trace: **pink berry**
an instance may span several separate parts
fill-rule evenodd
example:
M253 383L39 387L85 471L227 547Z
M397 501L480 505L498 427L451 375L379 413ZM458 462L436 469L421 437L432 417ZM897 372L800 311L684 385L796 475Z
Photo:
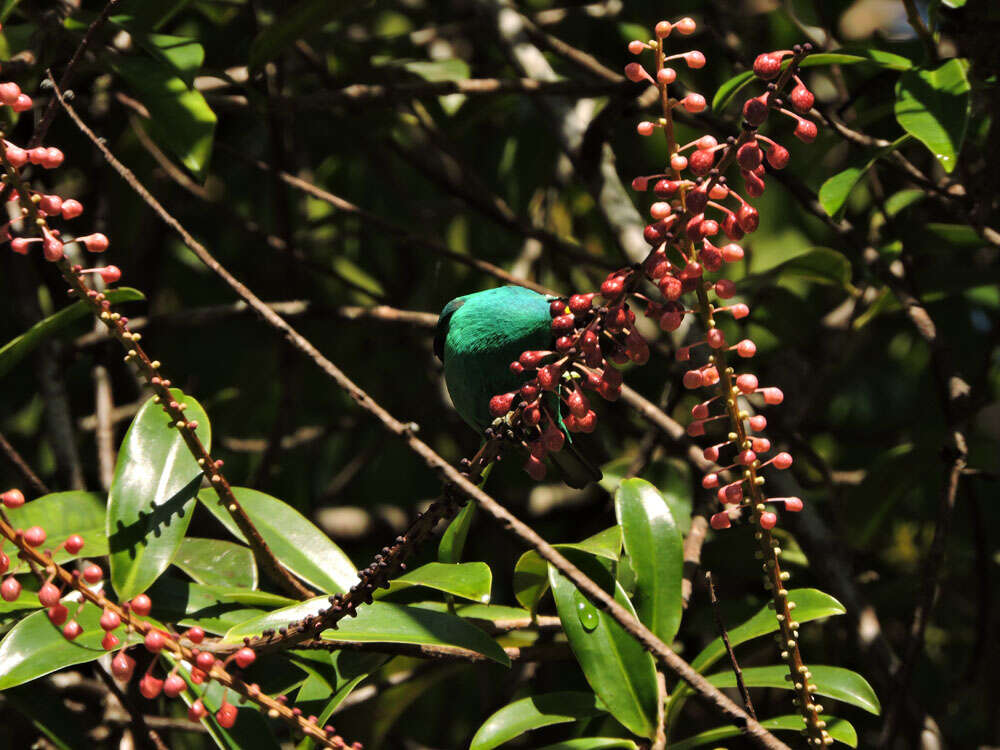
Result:
M748 170L756 169L761 163L763 158L763 152L755 142L750 142L742 144L737 151L737 159L741 167Z
M41 165L47 158L47 150L43 147L39 147L28 150L27 152L29 160L32 164Z
M76 240L84 243L88 251L92 253L100 253L106 251L109 245L109 240L103 233L95 233L87 236L78 238Z
M736 290L735 283L728 279L720 279L715 283L714 288L716 295L721 299L728 299L735 295Z
M762 415L755 415L750 417L749 422L751 429L756 432L761 432L766 428L767 422L766 418Z
M774 143L768 151L766 157L769 164L776 169L782 169L787 166L790 159L789 151L781 145Z
M726 344L725 335L719 328L711 328L706 335L706 339L710 347L716 349L723 348Z
M775 78L780 74L781 68L781 57L765 53L757 56L753 65L754 74L765 80L770 80Z
M121 680L126 681L131 678L135 665L135 660L124 652L119 652L112 660L111 665L111 669L114 676Z
M749 233L756 231L759 226L759 214L758 210L749 204L744 203L740 208L737 214L737 218L740 225L744 232Z
M185 690L187 685L183 678L176 674L171 674L165 679L163 686L163 693L169 697L175 697Z
M689 68L695 69L699 69L705 66L706 62L705 55L699 51L695 50L687 53L683 56Z
M50 262L55 262L63 258L63 243L54 236L50 235L45 237L42 244L44 257Z
M659 201L652 204L649 211L651 216L654 220L662 220L671 214L672 210L670 203L663 201Z
M69 199L62 202L61 213L64 219L69 220L73 219L79 216L83 213L83 207L81 203L74 199Z
M744 394L750 394L756 392L758 385L758 381L757 377L749 373L740 374L736 379L736 387Z
M657 72L656 78L657 82L663 85L671 85L676 79L676 71L672 68L668 67L664 67Z
M700 370L689 370L683 376L682 381L685 387L689 389L694 389L702 386L704 382L704 378Z
M2 498L3 504L8 508L17 508L25 504L25 499L23 493L17 489L12 489L3 493Z
M627 78L633 82L640 82L651 78L642 66L640 63L633 62L626 65L624 71Z
M56 195L45 195L39 202L38 207L47 214L53 215L61 212L62 204L62 199Z
M144 639L144 644L148 651L152 653L157 653L163 649L165 642L165 637L160 631L154 630L150 630L146 635Z
M740 261L744 256L744 251L742 247L733 243L731 243L721 247L723 260L730 263Z
M130 605L132 611L141 616L145 616L149 614L151 610L152 602L148 595L144 594L140 594L131 600Z
M117 647L120 643L120 640L114 633L110 632L106 632L101 642L102 648L109 651Z
M163 687L164 681L155 677L148 673L142 677L139 683L139 689L141 694L148 699L154 699L159 695Z
M243 648L236 652L234 659L240 668L246 668L256 660L256 654L251 648Z
M71 554L76 554L84 547L84 540L80 535L74 534L67 538L64 544L64 548Z
M30 249L31 240L24 238L14 238L11 243L11 249L16 253L24 255L27 255Z
M777 516L771 512L765 512L761 514L759 521L761 527L767 530L773 529L777 522Z
M740 303L731 307L731 312L735 320L736 319L741 319L747 317L749 314L749 308L746 304Z
M83 569L82 577L89 583L95 584L101 581L103 576L103 570L97 565L91 564Z
M106 631L111 631L117 628L121 623L121 619L119 615L110 609L106 609L102 614L99 623L101 628Z
M772 448L769 439L755 437L751 439L752 445L752 449L759 454L768 452Z
M0 551L0 575L4 574L9 568L10 563L10 559L7 554Z
M47 609L47 616L54 625L59 626L66 622L68 615L68 609L65 605L57 604Z
M62 632L65 638L72 640L76 639L82 632L82 628L77 621L72 620L63 625Z
M685 17L674 23L674 28L683 35L689 35L694 33L697 27L695 21L689 17Z
M24 540L29 546L36 547L41 546L46 541L46 533L44 529L38 526L32 526L24 532Z
M745 466L749 466L755 461L757 457L755 452L751 450L745 450L740 453L737 458L738 463Z
M21 93L14 102L14 103L10 105L14 111L20 113L25 112L31 109L33 105L33 100L28 95Z
M45 153L41 163L45 168L52 169L61 165L64 159L64 154L60 149L53 147L45 149Z
M810 143L814 141L818 134L818 129L815 123L804 119L799 121L793 133L794 136L806 143Z
M102 279L107 285L118 281L121 277L121 271L117 266L111 265L98 270L98 272Z
M29 157L27 151L15 145L11 145L6 147L6 157L13 167L18 168L22 167L29 161Z
M713 168L715 157L715 152L709 149L698 149L693 152L689 158L689 166L694 174L700 176L706 175Z
M185 635L191 642L196 644L201 643L205 636L205 631L201 628L197 626L193 626L186 631Z
M705 475L702 480L702 486L706 489L711 489L719 486L719 477L717 473L712 472Z
M767 118L769 109L768 106L762 97L755 97L747 100L744 105L743 110L743 117L750 126L757 127L763 123Z
M782 403L784 397L782 392L779 388L773 387L761 389L761 392L765 400L768 405L776 405Z
M15 82L5 82L0 84L0 104L7 105L13 105L21 93L20 87Z
M803 501L797 497L784 498L785 507L787 511L794 512L798 512L802 510L803 506Z
M673 170L680 172L687 168L688 164L688 159L684 155L674 153L670 159L670 165Z
M16 600L19 596L22 588L20 582L12 576L8 576L0 586L0 596L5 601L11 602Z
M751 339L744 339L737 344L737 352L740 357L747 358L753 357L756 352L756 345Z
M808 113L811 109L814 103L814 95L803 85L799 83L792 91L790 95L790 99L794 108L801 113Z
M727 512L724 511L711 515L710 524L713 529L718 530L726 529L731 527L731 521Z
M633 40L629 42L627 49L630 53L634 55L638 55L642 53L646 48L646 44L639 40Z
M781 452L775 456L772 462L775 467L780 470L784 470L790 467L793 462L792 456L786 452Z
M47 582L40 588L37 596L40 603L45 607L52 607L60 603L61 593L58 587L51 582Z
M643 121L638 124L636 129L638 134L644 136L650 136L654 131L654 123L647 121Z
M655 25L654 32L657 37L661 39L669 36L672 30L672 25L667 20L662 20Z
M197 699L188 709L188 720L194 722L198 722L208 713L201 699Z
M705 98L701 94L691 93L684 97L681 101L681 103L685 110L692 114L696 114L704 111L707 105Z
M216 661L215 656L209 652L200 652L196 657L195 662L199 668L208 673L214 665Z
M224 701L215 715L219 725L225 728L231 728L235 723L237 716L237 708L231 704Z

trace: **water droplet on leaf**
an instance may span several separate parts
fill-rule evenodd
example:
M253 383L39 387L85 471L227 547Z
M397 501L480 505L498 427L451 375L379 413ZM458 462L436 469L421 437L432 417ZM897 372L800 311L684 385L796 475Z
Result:
M574 598L576 605L578 617L583 627L587 632L591 632L596 629L599 623L599 614L597 608L578 591L574 591Z

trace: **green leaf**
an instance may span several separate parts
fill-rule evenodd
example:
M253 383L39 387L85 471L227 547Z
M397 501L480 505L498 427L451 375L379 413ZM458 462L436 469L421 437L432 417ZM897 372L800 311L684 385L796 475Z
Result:
M832 616L844 614L846 610L834 597L815 589L793 589L788 592L788 601L796 604L794 612L795 619L801 623ZM778 627L773 610L765 606L749 619L729 631L730 644L735 647L747 641L776 631ZM716 638L697 655L690 665L697 671L702 672L727 652L720 638Z
M460 562L469 531L475 516L476 503L468 502L449 524L442 536L438 549L438 561L442 563L456 563Z
M511 662L501 647L481 630L457 616L425 609L380 602L358 608L357 618L346 618L340 621L337 628L323 631L322 639L336 642L398 643L424 645L454 646L473 650L507 667ZM243 637L258 635L266 629L284 627L289 623L317 613L330 606L327 597L319 597L269 613L259 618L243 623L228 631L223 639L227 642L240 642Z
M791 277L802 278L816 283L827 284L847 289L851 288L851 279L852 271L850 262L841 252L827 248L813 248L807 252L788 260L771 270L772 273L781 278Z
M195 538L188 537L183 540L173 559L173 563L198 583L212 585L231 586L255 589L258 583L258 574L252 551L248 547L223 540Z
M325 0L304 0L276 17L276 23L261 32L252 42L249 55L249 68L256 69L278 56L284 49L300 38L317 31L346 12L358 8L360 4Z
M953 172L965 137L970 113L970 86L966 76L967 61L952 58L933 71L918 69L908 70L901 75L896 87L895 117L904 130L922 142L939 161L947 172Z
M534 611L549 588L547 564L534 550L522 554L515 566L513 581L515 597L522 606ZM558 544L553 546L561 551L572 549L583 551L605 559L617 561L621 548L621 530L619 526L614 526L578 543Z
M159 59L136 57L123 57L111 66L124 80L147 109L150 116L146 123L152 137L178 157L185 167L200 179L205 176L205 170L211 155L217 118L199 91L192 89L175 72L174 66Z
M873 50L859 50L851 54L841 53L820 53L810 55L803 60L800 67L804 68L828 65L837 65L870 64L878 67L897 70L908 70L913 64L905 58L894 54L872 49ZM729 79L720 86L713 98L711 109L717 112L725 108L737 94L755 78L753 71L747 70ZM783 70L789 66L789 58L785 58L782 65Z
M725 726L703 732L676 743L667 744L667 750L687 750L741 735L741 730L732 726ZM853 748L857 748L857 735L855 729L848 721L827 715L820 715L827 724L826 730L831 736L835 740ZM763 727L772 731L788 731L801 732L803 724L801 716L796 714L770 718L760 722Z
M877 161L906 143L911 138L908 134L901 137L888 146L880 149L873 154L867 154L855 159L855 164L827 179L820 188L818 195L818 200L828 215L837 219L841 217L848 198L851 192Z
M885 211L890 217L894 217L906 208L915 203L925 198L927 195L926 191L919 189L905 189L895 193L887 198L885 202Z
M246 621L263 616L270 610L291 605L295 601L277 595L240 588L204 585L181 580L164 575L149 589L149 594L154 603L154 611L161 619L187 626L198 625L209 633L221 634Z
M668 506L655 487L645 480L634 478L623 481L615 497L615 514L622 531L624 546L636 576L636 607L639 618L659 639L668 644L672 642L680 625L682 613L681 585L683 570L683 542Z
M193 87L194 78L201 69L204 59L204 49L200 43L190 38L156 34L136 34L132 32L133 39L139 43L147 52L169 64L188 87Z
M878 698L869 683L860 674L844 668L811 664L807 667L812 674L810 682L816 686L818 694L856 706L877 716L881 709ZM749 687L766 687L784 689L791 689L788 667L784 665L742 668L743 681ZM731 670L708 676L707 680L717 687L724 688L736 687L735 676Z
M108 501L106 525L110 554L111 582L120 599L129 599L147 589L167 567L185 535L193 509L193 501L200 485L203 472L185 444L179 431L171 426L161 407L150 399L142 406L131 424L120 449ZM176 402L187 404L186 417L199 423L196 433L207 449L211 443L211 429L208 418L199 403L178 389L170 389Z
M549 577L557 609L565 634L590 686L615 718L633 733L645 737L655 736L658 699L657 677L652 656L607 613L598 609L580 593L572 582L550 566ZM599 560L578 551L566 550L567 556L589 577L608 591L613 591L615 600L633 614L632 604L621 587Z
M0 691L30 681L68 666L89 662L107 653L100 644L104 634L98 623L102 612L97 606L89 605L83 607L76 619L83 628L82 634L73 641L66 640L59 628L53 627L45 611L38 611L22 619L9 631L0 644ZM142 641L138 635L127 636L121 628L117 633L124 643L132 644ZM73 612L80 596L75 593L62 600Z
M488 604L492 585L492 574L488 565L483 562L477 562L450 564L431 562L393 580L388 591L377 595L377 598L414 586L423 586L434 589L466 599Z
M565 691L531 696L515 701L496 711L480 726L471 742L469 750L491 750L529 731L548 726L576 721L594 716L602 712L593 693Z
M593 737L589 738L577 738L551 744L537 749L540 750L637 750L638 746L633 741L621 738L601 737Z
M282 565L311 585L326 593L344 593L357 582L357 570L346 554L319 529L294 508L274 497L248 488L233 487L233 493L270 548ZM245 539L228 512L222 507L214 493L203 493L198 497L205 506L236 538L245 543Z
M46 529L48 546L54 547L72 534L80 534L84 540L84 547L79 553L71 554L64 549L57 550L52 557L60 564L82 557L98 557L108 554L108 540L105 531L105 499L96 493L80 491L69 491L44 495L24 504L19 508L5 510L14 528L27 528L37 525ZM11 557L11 573L23 573L29 570L26 561Z
M90 315L90 310L84 302L79 301L49 316L35 324L24 333L11 340L0 349L0 378L7 373L45 340L55 335L77 320ZM146 299L142 293L134 289L123 287L104 292L112 304Z
M531 613L525 609L500 605L470 604L458 604L454 608L454 613L466 619L473 619L488 622L494 622L515 619L530 619ZM447 603L439 601L422 601L408 605L441 612L450 612Z

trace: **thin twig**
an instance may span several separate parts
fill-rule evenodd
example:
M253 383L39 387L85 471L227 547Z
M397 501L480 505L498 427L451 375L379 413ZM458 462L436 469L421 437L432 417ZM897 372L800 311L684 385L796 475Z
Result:
M169 750L155 730L149 727L141 710L139 710L120 688L112 677L100 663L95 663L94 668L98 676L118 702L129 718L135 741L144 744L152 745L157 750Z
M704 574L708 589L714 618L722 640L729 657L739 691L743 699L745 711L756 719L756 714L747 688L744 682L742 673L731 644L721 611L720 603L717 597L712 572L706 570Z
M31 486L33 491L39 495L45 495L50 493L50 489L47 486L37 475L14 447L9 442L4 435L0 432L0 450L8 461L21 475Z

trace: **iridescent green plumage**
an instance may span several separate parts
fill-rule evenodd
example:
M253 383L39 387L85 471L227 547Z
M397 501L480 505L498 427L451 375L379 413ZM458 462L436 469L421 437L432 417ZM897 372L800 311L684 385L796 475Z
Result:
M525 350L550 350L554 344L548 298L524 287L508 286L463 296L449 302L440 314L435 341L435 351L443 361L446 383L453 402L460 416L480 433L493 422L488 402L495 395L518 389L531 376L511 372L509 367ZM579 455L568 435L565 450L551 456L571 486L580 486L600 478L600 473ZM557 412L559 403L553 398L551 408Z

